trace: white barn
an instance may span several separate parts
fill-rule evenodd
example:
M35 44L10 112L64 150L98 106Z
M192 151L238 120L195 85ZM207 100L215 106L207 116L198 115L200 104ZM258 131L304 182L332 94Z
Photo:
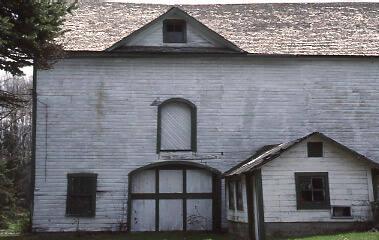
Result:
M377 31L379 4L346 3L342 4L267 4L179 6L109 3L96 4L84 3L65 21L65 28L69 30L60 41L66 49L66 56L55 63L53 69L34 71L34 152L34 201L32 217L34 231L188 231L196 230L217 231L228 227L224 185L221 174L246 158L265 145L299 138L310 132L319 131L375 161L379 161L378 139L379 101L379 36ZM274 215L266 220L276 222L281 216Z

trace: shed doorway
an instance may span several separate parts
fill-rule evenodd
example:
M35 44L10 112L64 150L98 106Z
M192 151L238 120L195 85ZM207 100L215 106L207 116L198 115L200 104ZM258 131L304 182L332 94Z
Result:
M203 165L190 162L178 162L169 161L167 162L154 163L136 170L129 174L129 194L128 229L133 232L158 231L217 231L220 227L221 210L220 203L220 174L218 171Z

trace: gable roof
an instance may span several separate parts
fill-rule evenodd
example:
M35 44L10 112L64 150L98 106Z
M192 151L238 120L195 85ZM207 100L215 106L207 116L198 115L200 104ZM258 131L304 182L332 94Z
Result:
M183 5L179 7L212 30L248 53L257 54L321 55L358 55L379 56L379 3L274 3L272 4L206 5ZM172 6L164 5L121 3L81 3L73 15L68 16L64 28L70 30L59 40L66 50L79 51L103 51L122 39L160 16L169 10Z
M196 29L205 34L214 41L218 43L225 48L238 52L244 52L244 51L231 42L227 40L194 18L189 15L178 7L171 7L168 11L156 18L152 21L140 28L130 34L114 44L110 47L104 51L113 51L120 47L124 46L129 40L151 26L160 21L163 20L169 16L175 15L185 20L190 24L195 25Z
M298 139L288 142L280 144L274 145L269 145L265 146L258 150L255 154L239 164L224 173L224 177L230 177L234 175L238 175L250 172L261 167L267 163L275 159L288 150L305 140L313 136L318 136L327 141L348 152L354 156L376 167L379 167L379 164L374 161L338 142L319 132L314 132L310 134Z

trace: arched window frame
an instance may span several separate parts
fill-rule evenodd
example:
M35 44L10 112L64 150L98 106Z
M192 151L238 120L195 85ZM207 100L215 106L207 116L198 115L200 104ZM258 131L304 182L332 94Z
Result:
M196 152L197 150L197 110L196 105L191 102L188 100L181 98L172 98L162 102L162 103L158 105L158 119L157 124L158 122L157 131L157 153L164 152L172 152L189 151ZM172 104L173 103L181 103L186 105L190 108L191 112L191 149L182 149L178 150L174 149L170 150L161 150L161 112L163 107L168 104Z
M159 194L159 185L156 184L159 180L159 170L181 170L185 171L191 169L200 169L205 170L212 173L213 182L212 185L212 198L213 202L212 207L213 222L212 231L220 231L221 227L221 178L222 176L220 171L212 167L198 163L189 161L163 161L149 164L136 169L128 173L128 193L127 210L128 208L127 217L127 228L130 232L131 227L132 217L132 200L137 199L132 192L133 176L137 174L146 170L155 170L155 182L156 189L154 194ZM159 228L159 215L155 215L156 232ZM183 179L184 187L186 184L186 179L186 174L183 174ZM156 201L156 210L159 205L159 201ZM183 218L186 218L186 213L183 211ZM184 225L182 230L186 231L186 227ZM149 198L143 197L140 199L151 199ZM185 204L183 210L187 209ZM152 195L148 193L144 195ZM150 198L153 199L160 199L156 198ZM173 195L177 195L174 192ZM188 194L187 192L182 194ZM183 219L183 223L185 222Z

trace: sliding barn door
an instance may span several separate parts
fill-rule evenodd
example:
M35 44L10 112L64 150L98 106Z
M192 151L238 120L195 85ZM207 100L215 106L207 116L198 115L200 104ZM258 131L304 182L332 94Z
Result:
M207 170L181 166L176 168L172 166L165 166L147 170L140 171L132 175L130 179L131 183L130 204L130 230L135 232L140 231L210 231L215 229L219 221L219 184L219 176Z

